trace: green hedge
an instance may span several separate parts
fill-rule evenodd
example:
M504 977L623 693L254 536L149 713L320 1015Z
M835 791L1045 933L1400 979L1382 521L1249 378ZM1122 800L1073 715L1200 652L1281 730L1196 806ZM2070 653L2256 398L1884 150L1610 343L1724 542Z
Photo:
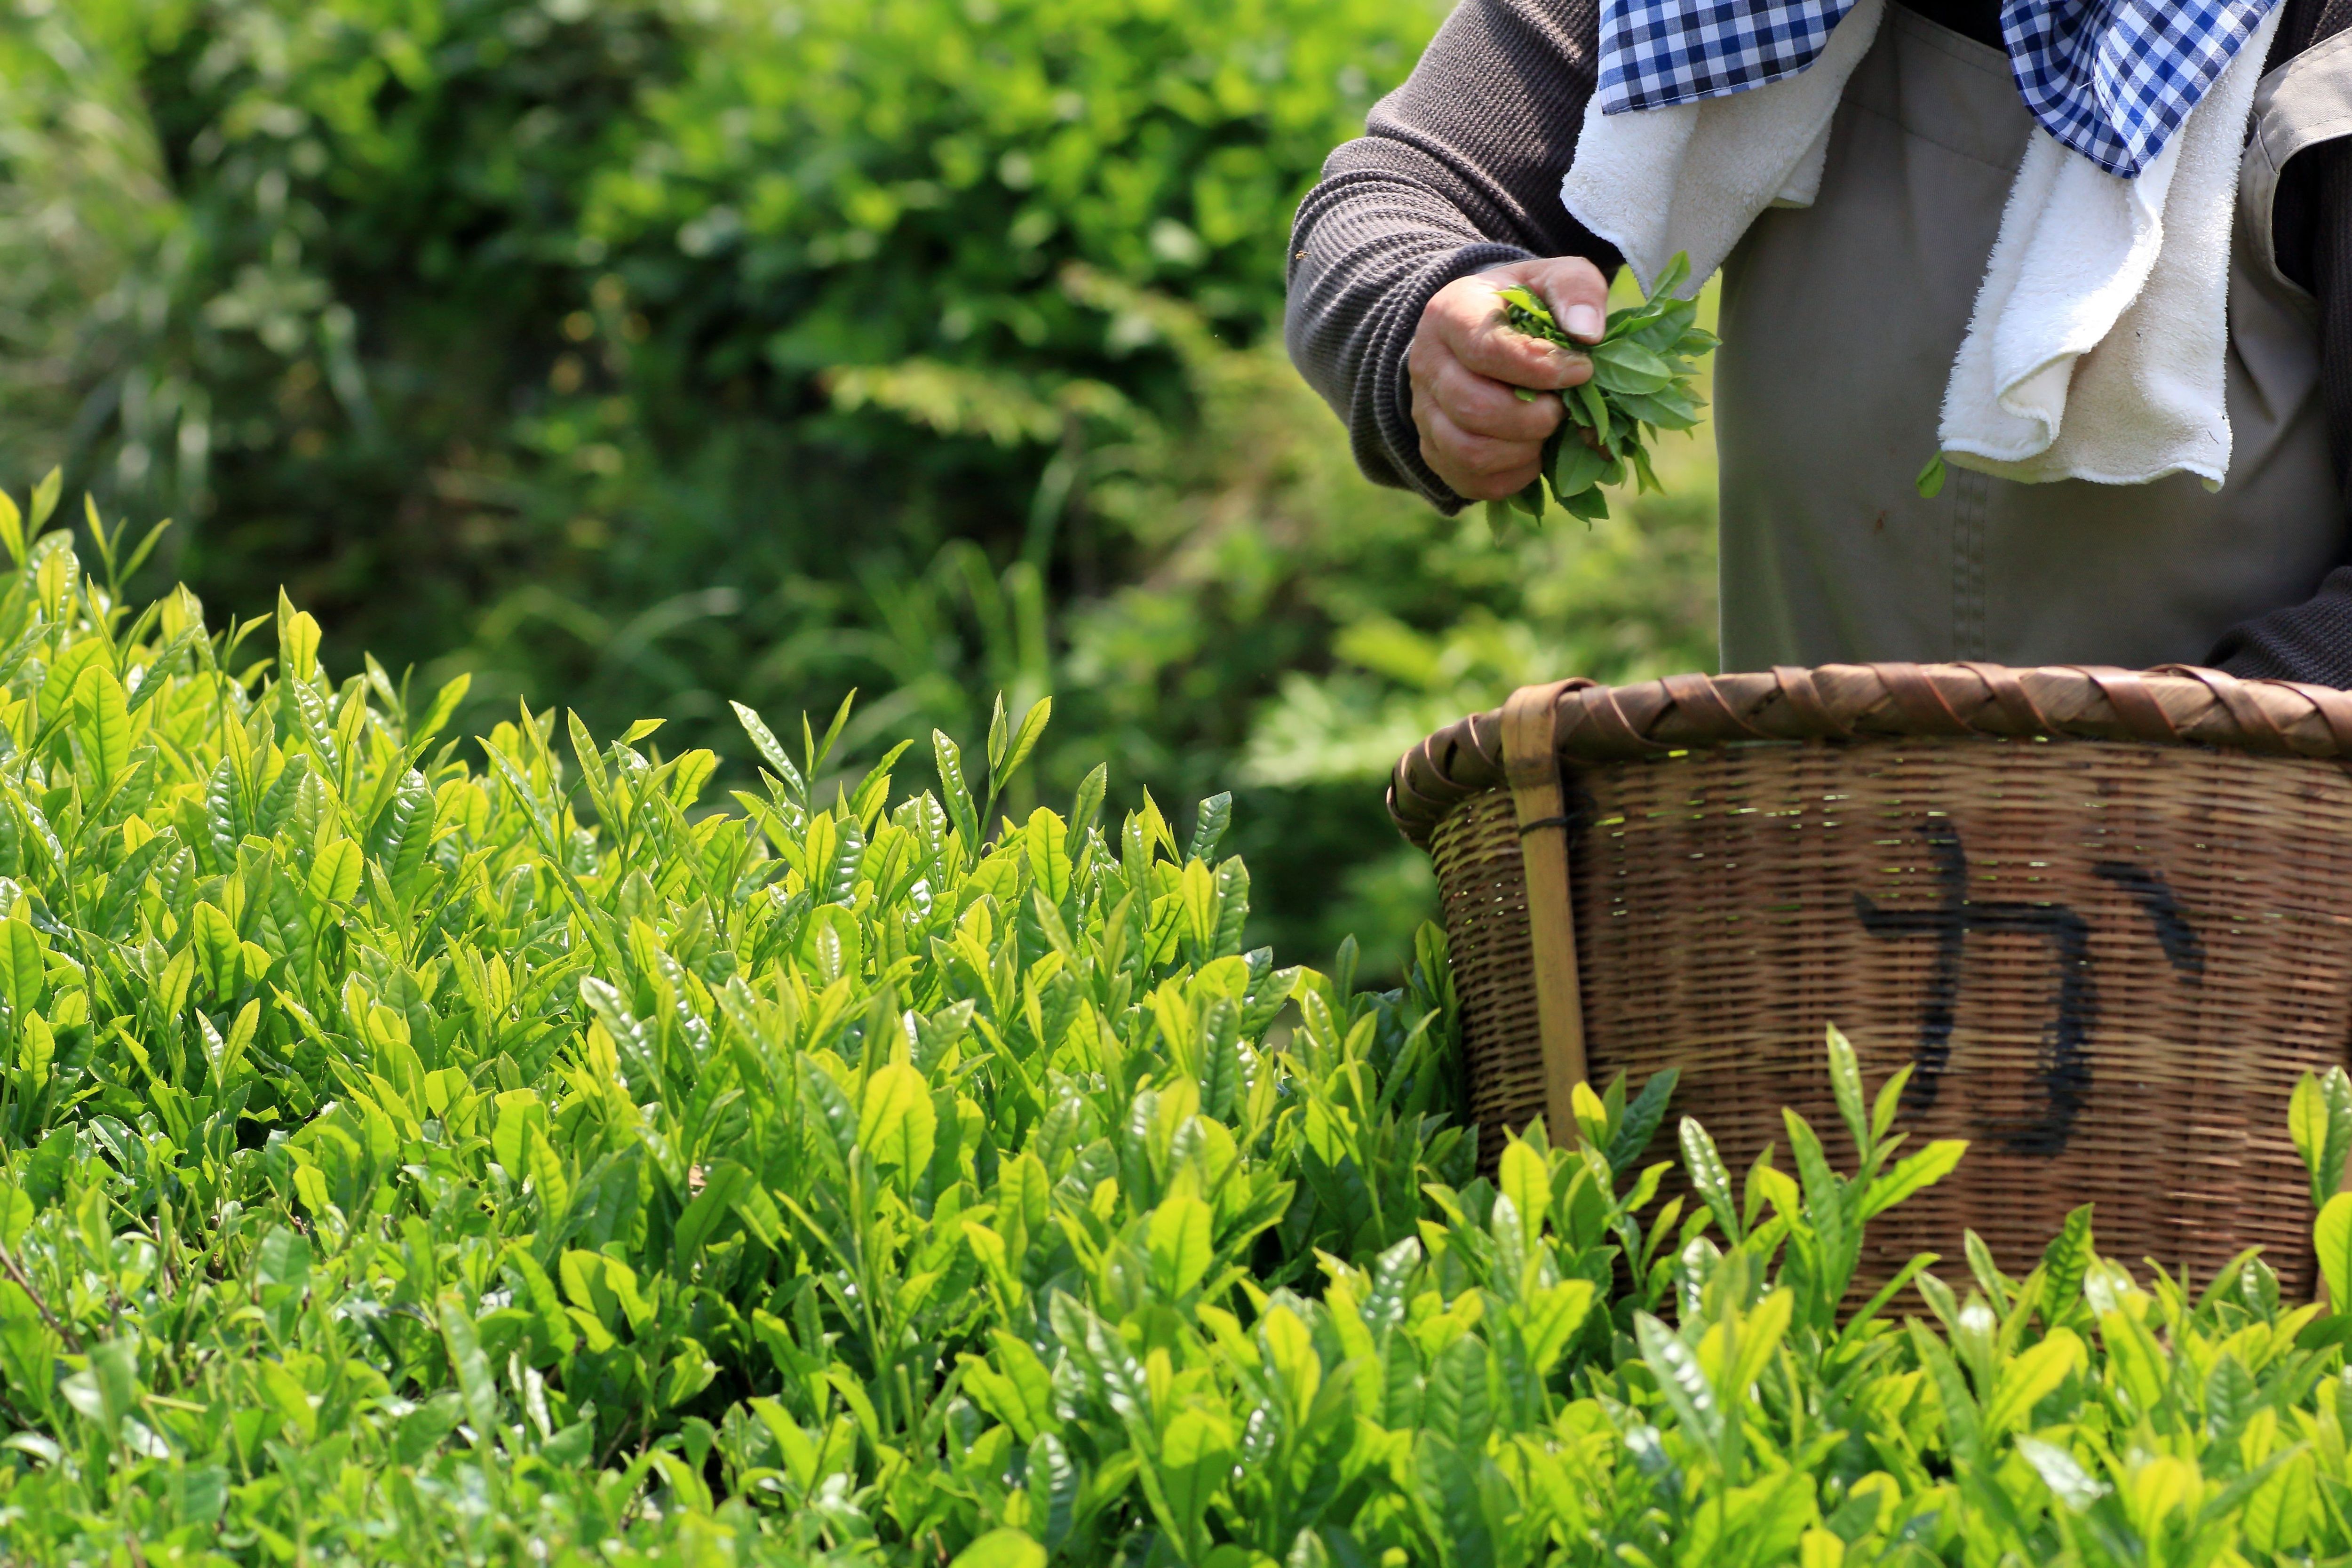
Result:
M358 648L431 682L475 677L457 727L483 731L524 700L574 708L601 733L658 713L667 743L735 752L729 698L787 711L869 691L844 742L862 756L900 731L978 738L992 692L1061 698L1063 721L1034 764L1040 788L1063 798L1101 760L1180 812L1226 788L1248 804L1235 835L1258 873L1256 938L1325 955L1351 929L1381 975L1401 976L1429 893L1415 856L1382 831L1376 781L1404 745L1529 679L1654 677L1713 658L1711 473L1688 475L1686 502L1601 529L1499 540L1358 479L1334 421L1269 342L1290 208L1326 153L1407 67L1444 9L1433 0L822 0L791 6L662 0L80 0L0 8L0 472L65 471L115 515L178 519L142 588L184 580L216 604L265 605L281 584Z
M1190 301L1229 343L1255 340L1279 313L1287 218L1326 153L1406 69L1443 11L1430 0L89 0L0 12L0 354L1 457L37 472L58 460L112 510L188 523L184 567L206 592L258 603L281 581L336 611L397 668L482 638L524 679L564 689L644 658L656 693L748 662L729 622L748 615L754 652L825 601L783 584L797 574L838 594L887 542L915 571L950 536L981 540L1003 561L1024 546L1041 479L1065 444L1191 415L1177 356L1136 311L1069 273ZM636 633L653 652L610 653L638 611L688 595ZM1125 574L1130 542L1098 537L1089 571ZM488 627L502 610L551 648ZM1076 570L1070 554L1039 540L1038 566ZM394 571L405 588L396 609L373 590ZM843 517L861 520L860 548L844 557Z
M1378 994L1241 947L1249 876L1219 852L1223 802L1181 837L1149 801L1113 822L1097 772L1064 813L995 811L1047 715L1001 716L981 756L934 740L935 789L908 792L903 746L860 776L833 771L832 736L741 721L764 784L714 810L710 752L662 752L651 724L600 744L576 721L523 711L475 749L440 737L460 691L405 692L377 673L330 682L306 613L210 630L184 592L134 615L118 597L119 540L86 574L68 542L0 507L0 1550L14 1562L641 1563L1323 1565L2205 1564L2337 1559L2352 1549L2344 1316L2281 1301L2277 1275L2251 1255L2210 1281L2178 1281L2097 1258L2084 1212L2021 1279L1972 1247L1948 1283L1917 1271L1853 1318L1838 1318L1868 1218L1951 1168L1958 1145L1898 1150L1899 1078L1867 1098L1842 1039L1829 1045L1851 1173L1792 1116L1790 1162L1732 1177L1696 1123L1679 1130L1695 1205L1654 1202L1666 1165L1643 1161L1672 1084L1581 1094L1572 1136L1511 1142L1489 1183L1452 1110L1452 995L1433 931L1404 991ZM2352 1195L2332 1192L2352 1139L2352 1084L2338 1071L2296 1099L2332 1299L2352 1290Z

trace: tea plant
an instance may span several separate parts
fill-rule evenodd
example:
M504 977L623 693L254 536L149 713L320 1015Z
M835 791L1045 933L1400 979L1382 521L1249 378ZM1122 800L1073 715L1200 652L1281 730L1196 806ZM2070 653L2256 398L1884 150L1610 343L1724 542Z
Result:
M274 658L247 656L259 620L212 630L185 593L131 614L115 586L139 552L100 529L94 574L46 523L56 492L0 509L0 1557L14 1563L531 1563L1318 1565L2170 1563L2332 1561L2352 1552L2344 1313L2284 1302L2277 1274L2252 1254L2197 1285L2098 1258L2084 1210L2020 1279L1971 1238L1950 1283L1923 1257L1856 1307L1864 1226L1961 1159L1958 1143L1905 1144L1898 1077L1869 1094L1842 1037L1826 1047L1841 1128L1788 1119L1789 1172L1769 1153L1737 1180L1696 1121L1678 1123L1684 1195L1659 1197L1671 1163L1644 1161L1675 1082L1578 1090L1572 1125L1509 1140L1486 1177L1451 1112L1452 993L1433 931L1402 992L1358 993L1348 949L1328 975L1239 948L1248 873L1217 853L1228 808L1213 798L1182 840L1149 799L1112 826L1099 771L1062 812L993 812L1048 717L1000 714L980 757L933 736L934 790L898 788L906 745L824 789L844 718L790 744L742 710L762 784L719 810L701 798L718 759L522 711L467 757L439 735L460 693L419 699L375 668L331 681L311 617L280 603ZM2330 1301L2352 1293L2352 1082L2337 1070L2295 1096Z
M1545 489L1571 516L1595 521L1609 516L1607 501L1599 486L1622 483L1630 468L1643 490L1662 489L1650 464L1644 431L1693 429L1703 404L1694 386L1695 359L1718 345L1715 335L1696 326L1697 301L1674 297L1690 276L1687 255L1677 252L1642 303L1610 312L1601 339L1587 344L1560 329L1545 304L1523 286L1497 289L1507 326L1587 358L1592 370L1587 382L1555 393L1569 415L1544 445L1540 476L1507 502L1489 502L1489 518L1500 523L1513 509L1539 519L1545 511ZM1519 387L1519 400L1533 401L1541 394Z

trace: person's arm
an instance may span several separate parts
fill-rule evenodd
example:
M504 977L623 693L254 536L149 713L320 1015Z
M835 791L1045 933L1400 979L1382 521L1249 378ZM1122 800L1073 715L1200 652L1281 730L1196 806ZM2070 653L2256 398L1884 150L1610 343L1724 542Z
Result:
M2283 270L2315 296L2323 400L2336 475L2343 489L2352 455L2352 143L2338 140L2321 144L2297 156L2283 173L2273 230ZM2242 679L2281 679L2352 689L2352 567L2338 567L2321 583L2313 599L2267 613L2230 629L2208 656L2207 663Z
M2282 271L2313 294L2316 302L2322 394L2334 465L2340 489L2352 465L2352 143L2336 139L2305 150L2283 169L2273 209L2273 241ZM2340 567L2325 579L2311 600L2265 614L2231 629L2207 656L2207 664L2244 679L2284 679L2352 689L2352 567ZM2352 25L2352 0L2290 0L2270 65L2274 66Z
M2325 578L2315 598L2266 614L2231 628L2208 657L2207 663L2242 679L2278 679L2352 689L2352 567L2340 567Z
M1412 489L1448 512L1465 502L1425 460L1408 375L1408 354L1430 301L1456 279L1538 258L1585 257L1604 279L1618 266L1618 254L1570 217L1559 195L1594 79L1598 26L1596 0L1461 0L1407 81L1373 108L1366 136L1337 149L1299 211L1291 241L1286 341L1297 368L1347 423L1358 464L1376 481ZM1565 384L1584 376L1581 364L1548 381L1506 376L1523 384ZM1556 421L1555 400L1544 399L1530 416Z

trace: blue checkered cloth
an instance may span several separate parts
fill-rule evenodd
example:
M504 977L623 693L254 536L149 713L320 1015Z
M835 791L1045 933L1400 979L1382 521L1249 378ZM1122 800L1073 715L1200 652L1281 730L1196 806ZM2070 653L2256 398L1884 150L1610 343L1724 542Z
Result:
M2027 108L2054 138L2112 174L2133 178L2158 153L2277 0L2005 0L2001 23L2013 76ZM1603 0L1598 92L1605 113L1661 107L1727 95L1790 77L1812 63L1853 0Z

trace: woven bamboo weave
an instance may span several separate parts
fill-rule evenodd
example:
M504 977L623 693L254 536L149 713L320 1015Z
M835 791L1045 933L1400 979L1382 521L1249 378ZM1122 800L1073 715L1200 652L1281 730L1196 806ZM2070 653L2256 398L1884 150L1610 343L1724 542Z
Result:
M2005 1268L2024 1271L2072 1207L2093 1202L2101 1251L2207 1279L2242 1247L2263 1245L2293 1289L2310 1290L2307 1185L2286 1132L2286 1102L2298 1075L2344 1060L2352 1021L2352 695L2205 671L1885 665L1678 679L1617 689L1572 683L1555 699L1583 1039L1592 1081L1681 1068L1675 1113L1700 1119L1738 1172L1769 1142L1785 1149L1784 1104L1850 1158L1827 1081L1822 1034L1833 1022L1853 1039L1871 1080L1913 1067L1900 1130L1972 1142L1958 1173L1872 1224L1865 1283L1922 1248L1956 1258L1966 1227L1981 1233ZM1439 731L1398 764L1390 808L1406 835L1433 853L1454 965L1474 1116L1486 1158L1546 1103L1518 821L1504 777L1499 714L1481 714Z

